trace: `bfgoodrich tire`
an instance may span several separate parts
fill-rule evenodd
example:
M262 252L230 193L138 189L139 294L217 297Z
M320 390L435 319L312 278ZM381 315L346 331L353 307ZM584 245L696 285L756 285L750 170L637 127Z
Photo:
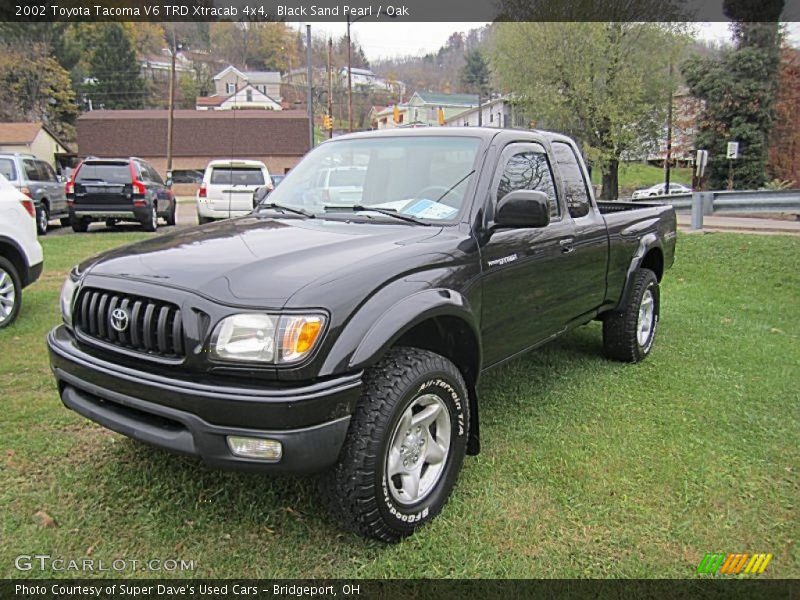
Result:
M461 374L449 360L432 352L414 348L395 348L366 373L363 396L353 416L343 450L335 467L320 479L321 492L333 517L345 528L364 536L387 542L397 542L434 518L446 503L455 484L464 458L469 425L469 409L467 389Z
M639 269L632 276L631 289L625 306L619 310L606 314L603 323L603 333L604 351L609 358L625 362L638 363L648 356L653 347L660 314L660 293L659 284L655 273L647 269Z

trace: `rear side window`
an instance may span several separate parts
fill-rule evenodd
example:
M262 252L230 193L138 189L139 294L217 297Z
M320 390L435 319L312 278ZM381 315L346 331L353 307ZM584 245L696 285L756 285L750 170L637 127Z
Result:
M16 170L13 160L6 158L0 158L0 173L8 180L12 180L12 181L17 179Z
M257 168L225 167L214 167L211 174L210 183L215 184L240 185L252 185L259 186L265 184L264 174L261 169Z
M101 182L117 184L125 184L133 182L132 181L129 163L84 163L78 172L75 181L84 183L89 182Z
M26 180L31 181L41 181L41 175L34 160L24 159L23 162L23 169Z
M52 167L47 163L43 161L37 161L37 164L40 175L40 181L57 182L57 177Z
M565 187L565 198L568 210L572 218L580 218L589 214L591 208L588 190L576 156L571 146L562 142L553 142L552 147L554 156Z

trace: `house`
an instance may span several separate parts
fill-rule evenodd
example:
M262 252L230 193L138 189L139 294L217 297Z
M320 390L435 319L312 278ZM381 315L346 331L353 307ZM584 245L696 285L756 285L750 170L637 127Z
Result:
M69 146L44 124L40 122L16 122L12 123L0 123L0 152L14 152L31 154L53 166L56 171L61 173L64 168L72 165L73 154Z
M459 114L478 106L478 96L469 94L452 94L416 91L407 102L390 106L370 114L370 118L376 129L388 129L401 126L438 126Z
M252 109L273 110L278 111L282 110L282 105L278 101L267 95L251 84L248 84L228 96L222 95L217 95L196 98L196 110L220 110L243 109Z
M694 164L695 156L695 137L697 132L698 120L702 110L703 102L690 94L688 88L680 87L673 96L672 136L670 156L672 164L676 166L690 166ZM667 134L665 125L659 138L657 148L652 148L646 158L648 163L658 166L663 166L666 159L667 149Z
M149 54L144 56L140 61L141 65L142 75L147 79L153 81L169 81L171 69L171 52L169 48L164 48L157 54ZM194 74L192 62L182 51L177 51L175 58L175 70L178 78L182 74Z
M468 109L445 120L444 126L453 127L479 126L479 112L480 114L480 124L485 127L490 127L503 128L512 126L512 108L508 97L500 97L488 101L481 105L480 108L476 107Z
M259 108L269 110L281 110L281 76L279 72L267 71L242 71L232 66L228 66L213 77L215 92L212 96L197 97L196 104L198 110L227 110L237 108ZM249 87L251 93L246 93Z
M272 173L284 173L294 166L309 149L309 135L307 115L302 111L225 111L174 110L173 177L177 179L194 171L202 171L211 159L228 158L254 159L263 161ZM167 147L167 123L169 110L97 110L82 114L77 121L78 152L81 156L116 157L138 156L150 162L162 175L166 177ZM193 193L193 189L176 191L176 193Z
M374 90L388 91L397 94L405 94L405 83L398 81L379 77L375 73L368 69L358 68L354 67L350 69L351 75L351 82L354 87L362 87ZM345 86L347 81L347 67L342 67L338 72L339 79Z

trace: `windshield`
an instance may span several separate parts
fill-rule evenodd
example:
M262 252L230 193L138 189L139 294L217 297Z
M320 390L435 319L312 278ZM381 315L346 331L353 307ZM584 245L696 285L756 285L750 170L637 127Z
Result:
M314 214L331 213L350 209L376 216L372 208L426 220L446 221L455 218L464 202L465 194L474 173L474 166L480 143L480 138L457 136L435 136L403 137L399 136L343 140L325 143L312 152L286 176L286 180L269 195L269 203L303 209Z

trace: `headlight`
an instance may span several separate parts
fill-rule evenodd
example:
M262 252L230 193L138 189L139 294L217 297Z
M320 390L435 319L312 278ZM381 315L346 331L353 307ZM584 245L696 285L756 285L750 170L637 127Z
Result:
M72 327L72 306L75 293L77 288L77 284L70 273L67 277L62 287L60 298L60 306L63 320L67 326Z
M211 339L211 352L213 356L225 360L279 364L285 364L300 361L311 352L319 338L324 325L324 317L317 315L286 315L282 316L252 313L233 315L222 320L215 329Z

